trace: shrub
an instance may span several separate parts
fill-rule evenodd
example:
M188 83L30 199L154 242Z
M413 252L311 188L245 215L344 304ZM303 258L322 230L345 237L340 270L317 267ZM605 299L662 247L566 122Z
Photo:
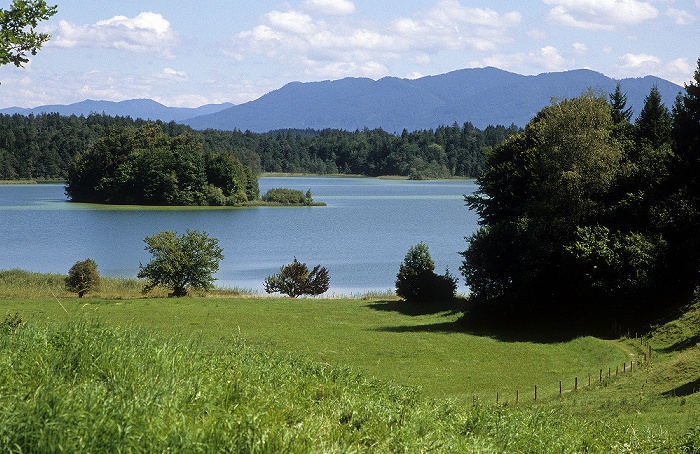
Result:
M396 286L396 294L408 301L440 301L453 298L456 291L456 279L448 271L443 275L438 275L433 271L435 266L427 247L423 242L411 247L406 255L397 275Z
M83 298L83 295L91 291L95 291L99 290L101 282L99 274L97 270L97 264L92 260L88 258L87 260L76 262L71 268L65 280L66 291L77 293L79 298Z
M305 195L302 191L284 188L274 188L267 191L262 197L263 202L276 203L286 205L311 205L313 201L310 190Z
M264 285L267 293L280 292L288 295L293 298L304 294L313 295L319 295L327 291L329 287L329 277L327 269L318 265L310 272L305 263L300 263L295 257L292 264L283 266L277 274L269 276L265 279Z

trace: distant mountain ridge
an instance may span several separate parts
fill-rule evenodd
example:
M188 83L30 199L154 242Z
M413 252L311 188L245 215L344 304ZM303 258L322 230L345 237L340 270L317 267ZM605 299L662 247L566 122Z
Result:
M161 120L166 122L173 121L179 122L197 116L211 114L233 106L233 103L211 104L193 108L185 108L169 107L149 99L134 99L117 102L105 101L87 100L67 105L46 105L33 108L23 108L15 107L0 109L0 114L19 114L27 116L31 114L36 115L43 113L58 113L65 116L76 115L82 115L86 116L92 113L103 114L114 116L126 116L148 120Z
M349 130L381 128L389 132L399 133L405 129L411 131L469 122L479 129L496 124L525 126L536 113L551 102L552 98L570 98L578 96L589 88L611 94L618 81L595 71L584 69L525 76L491 67L452 71L444 74L413 79L386 77L375 81L367 78L352 78L308 83L292 82L257 99L240 105L226 104L208 105L194 109L166 107L152 100L135 100L118 102L88 101L67 106L44 106L31 109L1 109L0 113L22 113L58 112L62 114L86 115L93 112L147 119L180 122L196 129L249 130L256 133L280 129L322 129L329 128ZM628 96L627 107L632 107L634 118L638 115L652 86L658 87L665 105L670 109L678 93L685 88L654 76L619 80L622 91Z

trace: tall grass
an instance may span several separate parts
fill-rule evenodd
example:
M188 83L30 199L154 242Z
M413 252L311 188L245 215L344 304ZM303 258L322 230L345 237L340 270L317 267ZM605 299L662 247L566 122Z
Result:
M53 297L72 297L76 295L65 290L65 275L54 273L39 273L16 269L10 270L0 270L0 298ZM86 294L85 299L100 298L121 299L142 297L142 290L146 281L140 279L120 277L106 277L102 276L100 288L96 291ZM209 292L212 296L227 297L256 294L256 290L237 287L222 287L216 288ZM163 287L157 287L148 294L152 297L166 297L171 290ZM194 291L194 295L202 296L206 293Z
M137 328L109 328L100 323L83 319L60 327L0 330L0 425L0 442L3 452L59 453L108 452L243 452L250 453L405 452L472 453L689 452L688 446L698 446L698 432L676 437L663 433L653 433L610 421L565 418L557 411L536 407L460 405L451 400L422 398L418 390L371 380L355 370L324 365L294 355L278 353L248 345L239 338L216 348L199 343L195 338L165 338Z

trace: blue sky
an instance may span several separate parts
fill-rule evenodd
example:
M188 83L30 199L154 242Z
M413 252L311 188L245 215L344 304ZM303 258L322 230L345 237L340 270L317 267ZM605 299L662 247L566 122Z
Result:
M531 0L490 2L465 0L295 0L287 2L268 1L180 0L58 0L58 13L39 27L54 36L23 69L8 65L0 67L0 108L72 103L88 99L120 101L148 97L168 106L194 107L210 103L250 101L289 82L362 77L377 79L386 76L412 78L466 68L492 66L525 75L587 67L614 78L657 76L682 84L691 80L700 52L700 0ZM8 0L2 0L0 8L7 8Z

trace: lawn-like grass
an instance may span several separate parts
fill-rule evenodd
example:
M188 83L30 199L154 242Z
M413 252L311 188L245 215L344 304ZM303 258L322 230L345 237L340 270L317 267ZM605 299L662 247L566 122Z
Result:
M492 335L468 332L460 320L461 312L446 311L435 314L409 315L400 309L404 303L396 300L250 297L221 297L145 298L132 294L130 298L119 299L91 296L80 299L55 289L50 297L0 299L0 314L18 312L31 323L58 323L85 318L96 319L110 326L153 329L167 336L197 336L209 342L225 343L239 337L251 343L275 350L299 353L318 362L354 368L378 379L408 386L420 386L426 395L433 397L476 397L488 402L503 401L518 399L534 399L534 387L538 385L538 399L558 395L560 379L565 389L573 388L576 376L582 385L590 373L597 377L599 369L620 366L629 359L628 354L614 343L591 337L567 337L565 332L560 341L527 340L503 341ZM540 328L535 327L531 333L536 337Z
M146 298L139 293L139 281L106 279L100 293L79 299L61 288L61 276L0 271L0 314L19 314L0 322L0 394L0 445L8 452L223 452L601 452L655 452L700 453L699 419L700 349L697 332L700 307L694 307L646 335L653 348L653 360L644 365L642 357L649 347L638 339L602 339L577 335L564 327L546 325L483 331L460 322L461 313L448 310L431 314L392 298L296 299L240 295L236 289L177 299L164 297L167 289ZM621 372L632 360L634 371ZM20 330L9 327L21 318ZM534 385L538 385L538 401L534 401ZM575 377L581 388L572 390ZM601 384L599 370L607 371ZM560 379L565 392L559 395Z

